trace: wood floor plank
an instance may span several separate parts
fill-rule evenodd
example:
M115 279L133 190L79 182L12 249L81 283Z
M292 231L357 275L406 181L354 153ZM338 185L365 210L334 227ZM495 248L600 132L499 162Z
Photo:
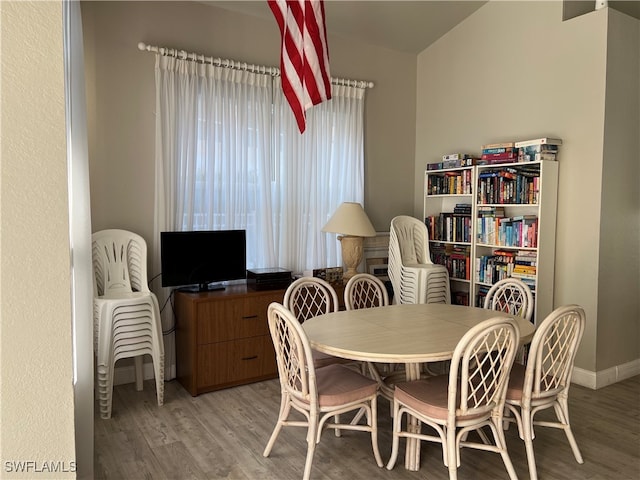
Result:
M280 399L280 387L276 379L191 397L175 380L165 384L165 406L157 407L153 381L145 382L143 392L136 392L133 384L114 387L113 418L103 421L95 411L95 478L100 480L153 478L158 479L222 479L241 480L300 479L304 466L306 447L305 429L283 429L269 457L265 459L262 454L276 421ZM640 476L640 375L596 391L573 385L570 392L570 415L575 436L585 461L582 466L576 462L563 431L538 427L534 442L539 478L543 480L638 480ZM442 462L440 445L422 442L420 472L405 471L403 462L404 444L401 440L399 460L392 471L378 468L374 461L369 434L359 432L344 432L340 439L327 430L316 449L311 477L316 480L338 479L361 480L376 478L393 480L410 479L448 480L448 472ZM507 473L498 454L462 449L459 479L485 480L508 479ZM508 449L519 478L529 479L525 449L514 425L506 433ZM391 424L388 401L378 399L379 445L383 461L387 462L391 451ZM542 411L537 418L553 418L553 412Z

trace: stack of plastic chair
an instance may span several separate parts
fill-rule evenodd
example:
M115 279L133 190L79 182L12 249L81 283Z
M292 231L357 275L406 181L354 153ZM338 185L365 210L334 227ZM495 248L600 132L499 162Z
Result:
M408 216L397 216L392 219L390 230L389 253L389 276L392 283L394 295L394 304L450 303L450 293L449 276L446 267L432 262L430 257L427 227L421 220Z
M158 406L163 405L164 389L164 348L159 308L156 296L148 289L146 267L147 250L145 240L137 234L123 230L110 229L97 232L92 235L92 248L94 279L94 347L97 360L97 376L98 396L101 418L106 419L111 418L114 367L118 360L126 358L135 358L136 390L142 390L143 382L142 368L144 355L150 355L153 362Z

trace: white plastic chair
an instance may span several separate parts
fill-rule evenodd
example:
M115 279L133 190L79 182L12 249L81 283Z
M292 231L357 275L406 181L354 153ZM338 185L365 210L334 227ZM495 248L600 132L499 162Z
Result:
M164 348L159 308L156 296L148 289L146 267L147 253L145 241L140 235L123 230L111 229L97 232L92 235L92 248L94 279L94 347L97 360L97 378L98 396L101 418L111 418L114 365L117 361L124 358L134 358L137 391L143 389L142 361L144 355L150 355L153 362L158 406L163 405L164 389Z
M517 363L513 365L506 396L506 408L514 415L520 438L524 440L525 444L531 480L538 479L533 446L534 434L534 425L560 429L564 431L572 449L576 461L582 465L583 459L569 423L568 394L576 353L584 331L586 320L585 311L575 304L558 308L548 315L537 328L532 339L526 366ZM557 421L534 421L534 417L537 412L551 407L555 410ZM512 422L514 418L504 418Z
M484 308L520 316L529 321L532 319L534 305L532 292L528 285L516 278L505 278L492 285L487 294L484 301Z
M450 303L450 293L449 276L446 267L432 262L430 257L427 227L423 222L413 217L402 215L391 219L389 249L389 276L392 283L394 294L394 303L405 304L438 303Z
M274 302L268 307L268 317L269 327L276 354L281 390L281 403L277 422L263 454L268 457L282 428L286 426L307 428L307 451L303 479L309 479L316 444L319 443L323 430L327 428L362 431L370 432L373 451L376 462L379 467L383 466L377 442L377 383L355 371L342 365L331 365L316 369L308 339L300 323L286 307ZM355 423L339 424L339 414L352 411L364 411L367 419L366 424ZM306 420L288 419L292 409L301 413ZM339 448L335 454L343 455Z
M508 452L502 424L502 418L509 375L519 340L519 331L515 322L509 318L496 317L485 321L470 329L461 339L454 350L449 373L409 382L396 383L394 399L394 417L392 451L387 468L392 469L397 458L400 436L442 443L444 465L448 467L450 480L457 479L457 469L460 465L460 448L465 447L500 453L511 480L518 479ZM437 435L422 434L419 428L407 421L403 432L402 416L405 412L435 429ZM482 443L468 441L467 434L475 430L481 436ZM492 444L482 427L489 427L494 438Z

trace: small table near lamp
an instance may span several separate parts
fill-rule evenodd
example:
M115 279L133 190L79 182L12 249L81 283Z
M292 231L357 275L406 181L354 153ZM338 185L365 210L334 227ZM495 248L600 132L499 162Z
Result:
M322 229L323 232L337 233L340 234L337 238L341 243L342 257L347 270L343 277L345 283L357 273L357 268L363 257L363 237L372 237L376 235L376 232L368 217L360 203L354 202L343 202Z

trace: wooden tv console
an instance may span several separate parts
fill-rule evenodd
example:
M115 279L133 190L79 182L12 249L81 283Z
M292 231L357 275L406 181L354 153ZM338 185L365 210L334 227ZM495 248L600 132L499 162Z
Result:
M195 396L202 393L277 377L277 368L274 350L269 331L267 319L267 307L272 302L283 302L285 290L254 291L243 285L231 285L224 290L201 293L192 293L179 291L175 293L176 329L176 359L177 379L191 395Z

